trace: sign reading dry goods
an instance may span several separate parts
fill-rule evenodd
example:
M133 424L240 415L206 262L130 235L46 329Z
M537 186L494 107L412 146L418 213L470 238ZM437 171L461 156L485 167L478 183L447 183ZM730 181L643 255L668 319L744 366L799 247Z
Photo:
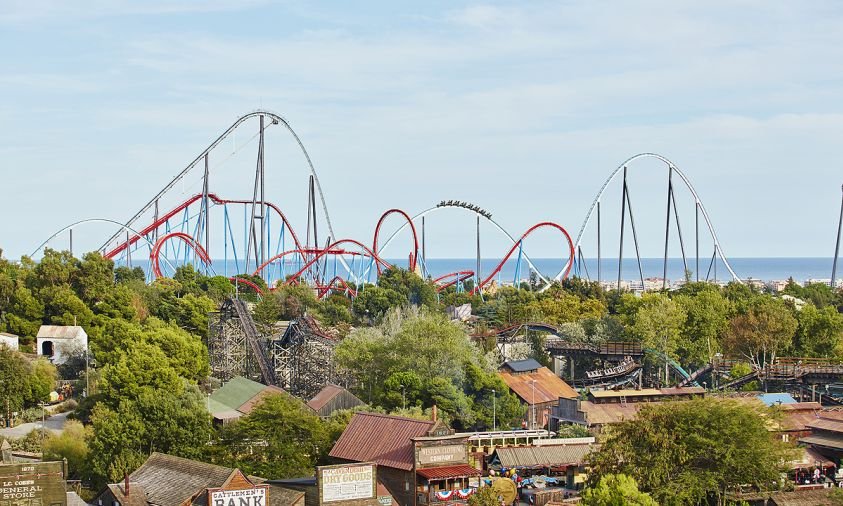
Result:
M218 490L210 489L208 492L209 502L209 506L267 506L267 495L268 491L266 486L259 486L253 488L237 490Z
M376 477L375 464L366 463L364 464L356 464L320 467L318 471L319 489L322 503L376 498Z
M12 464L0 464L0 506L66 506L67 500L65 488L63 462L40 462L38 463Z
M441 446L434 446L420 447L418 453L419 464L424 465L450 463L463 463L467 462L467 455L465 445L443 445Z

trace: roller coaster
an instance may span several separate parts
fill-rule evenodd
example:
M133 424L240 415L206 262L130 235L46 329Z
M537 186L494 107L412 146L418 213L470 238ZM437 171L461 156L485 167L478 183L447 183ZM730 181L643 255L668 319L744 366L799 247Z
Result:
M700 218L704 221L715 251L708 271L716 270L716 256L734 279L740 280L727 261L708 214L690 180L674 163L659 154L645 153L631 157L613 171L600 189L575 240L561 224L545 220L528 227L519 237L511 234L494 219L492 213L474 204L458 200L445 200L413 215L399 208L389 209L378 218L370 242L336 236L322 187L310 155L286 118L263 109L241 116L126 221L96 219L79 221L56 232L33 252L33 257L47 245L66 236L72 253L74 231L89 223L111 223L119 226L103 240L98 251L118 264L143 267L149 281L164 276L172 276L178 267L191 264L210 275L221 275L263 294L263 289L239 275L261 277L271 291L285 285L304 284L313 287L320 298L337 292L353 297L369 283L374 283L386 269L398 265L432 280L439 291L455 288L477 294L502 284L517 284L532 275L541 291L570 275L590 278L585 262L586 231L591 221L596 223L597 280L603 282L603 206L611 183L622 174L622 199L619 236L618 285L620 289L625 223L627 216L631 225L641 284L644 289L637 230L633 214L627 169L642 159L655 159L667 167L668 190L665 235L665 287L671 223L677 228L684 266L688 267L673 180L676 175L691 193L695 210L696 277L700 280ZM430 271L426 253L426 217L436 213L457 211L476 217L477 267L448 273ZM305 233L295 229L286 212L267 197L268 153L282 151L269 144L270 133L279 129L290 137L303 160L307 185L307 215ZM256 145L253 173L237 174L238 181L248 182L251 195L238 199L212 190L212 183L233 158L250 164L251 145ZM543 229L560 237L555 256L560 261L555 275L541 272L525 248L532 234ZM503 235L509 245L489 272L482 272L480 245L481 222ZM386 259L384 250L400 237L409 247L404 261L394 264ZM284 173L285 191L281 197L286 203L294 176ZM191 181L202 190L184 198L184 189ZM384 237L388 225L395 218L400 218L401 224ZM503 279L502 272L514 265L512 279ZM231 185L221 183L217 190L232 191ZM229 142L235 146L230 154L226 150ZM294 165L295 161L285 158L285 165Z

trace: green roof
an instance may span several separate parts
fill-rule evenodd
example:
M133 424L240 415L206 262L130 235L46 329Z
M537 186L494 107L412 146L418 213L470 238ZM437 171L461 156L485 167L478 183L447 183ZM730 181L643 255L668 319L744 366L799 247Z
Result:
M211 414L223 411L236 410L264 389L266 385L238 376L233 378L210 396L209 405Z

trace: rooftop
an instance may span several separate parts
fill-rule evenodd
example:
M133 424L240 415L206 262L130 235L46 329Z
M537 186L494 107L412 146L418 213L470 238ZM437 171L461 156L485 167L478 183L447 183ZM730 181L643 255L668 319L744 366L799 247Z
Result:
M577 392L564 381L547 368L541 366L533 372L514 374L506 370L499 371L500 376L511 390L526 403L530 404L555 403L560 398L574 398L578 396Z
M333 384L328 384L306 403L313 410L318 412L339 395L347 395L350 402L349 404L358 405L364 404L363 401L344 388Z
M437 422L371 413L357 412L333 447L329 455L335 458L359 462L374 462L380 465L408 471L413 469L414 461L414 451L412 438L426 436Z
M505 361L501 368L507 368L514 372L519 373L533 371L543 367L539 362L531 358L529 359Z
M74 339L82 337L87 337L87 335L81 326L67 326L45 325L41 325L36 337L37 338L68 339Z
M758 396L765 405L770 406L778 404L784 405L789 404L794 404L797 402L790 394L786 393L763 393Z
M582 465L586 457L596 446L592 444L547 444L549 445L531 446L505 447L497 448L493 460L502 467L507 468L559 466L570 465Z
M249 414L266 396L287 394L284 390L275 386L269 386L238 376L233 378L210 396L207 404L210 412L216 419L224 420L237 418L245 414Z
M656 389L652 388L640 389L626 389L614 390L590 391L589 395L596 399L616 398L625 397L648 397L684 395L696 395L705 393L705 389L701 387L678 387L674 388L670 388Z

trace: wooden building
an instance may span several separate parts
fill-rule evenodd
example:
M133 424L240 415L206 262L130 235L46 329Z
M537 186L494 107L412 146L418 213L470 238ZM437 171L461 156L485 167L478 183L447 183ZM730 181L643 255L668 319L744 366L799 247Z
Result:
M463 504L475 490L480 471L469 464L467 436L455 434L440 421L436 420L434 408L434 420L422 420L372 413L356 413L330 452L330 457L349 462L373 462L377 464L378 477L399 506L410 506L434 504Z
M552 409L557 403L560 398L575 399L579 396L576 391L557 375L533 359L526 360L508 361L503 364L499 371L499 375L515 395L519 397L522 403L529 406L526 423L526 428L531 429L548 426Z
M263 478L245 475L239 470L168 455L155 452L151 455L144 464L120 483L107 485L90 504L96 506L304 506L304 493L267 483Z
M334 412L338 410L351 409L366 404L346 389L333 384L328 384L306 404L317 413L320 417L327 418Z

